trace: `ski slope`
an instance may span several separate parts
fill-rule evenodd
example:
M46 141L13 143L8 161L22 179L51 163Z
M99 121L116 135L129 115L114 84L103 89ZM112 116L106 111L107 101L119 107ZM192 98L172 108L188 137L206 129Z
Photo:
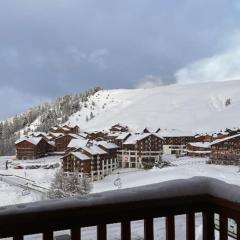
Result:
M129 89L107 90L100 91L90 98L86 107L71 116L68 123L79 125L82 130L92 130L107 129L114 124L119 123L127 125L133 130L141 130L147 126L154 128L169 128L188 130L196 132L212 132L226 128L240 127L239 119L240 117L240 81L230 81L226 82L213 82L197 84L192 84L185 85L175 84L148 89ZM85 117L90 116L91 111L95 117L87 122ZM225 104L227 99L231 99L231 104L227 106Z

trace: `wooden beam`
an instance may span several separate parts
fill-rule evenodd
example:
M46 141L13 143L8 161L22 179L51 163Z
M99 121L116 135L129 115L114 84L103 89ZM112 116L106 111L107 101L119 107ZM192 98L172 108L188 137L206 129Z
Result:
M97 226L97 240L106 240L107 238L107 228L106 224L101 224Z
M215 239L214 228L214 213L212 211L208 210L203 212L203 240L213 240Z
M43 235L43 240L53 240L53 232L49 231L51 232L44 232Z
M154 238L154 223L153 218L147 218L149 219L145 219L144 222L144 239L147 240L153 240Z
M81 229L79 228L75 228L71 229L71 240L81 240Z
M122 222L121 225L121 240L131 240L131 223L128 221L124 221L126 222Z
M175 218L172 214L171 216L167 216L166 219L166 240L175 240Z
M189 240L195 240L195 215L194 213L190 213L186 215L186 239Z
M220 234L220 240L227 240L228 238L228 219L225 215L221 214L219 216L220 220L219 218Z

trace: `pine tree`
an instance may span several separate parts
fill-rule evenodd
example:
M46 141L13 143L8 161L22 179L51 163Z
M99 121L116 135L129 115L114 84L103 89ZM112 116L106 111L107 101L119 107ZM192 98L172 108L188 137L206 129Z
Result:
M90 179L85 176L80 177L79 173L78 172L72 173L72 174L68 176L61 170L59 170L56 174L53 182L48 193L48 197L51 199L57 199L71 196L88 194L91 190L92 187Z
M57 98L54 102L49 103L47 102L35 107L30 108L26 113L19 114L8 120L0 122L0 155L11 155L15 153L15 142L17 137L20 131L24 131L24 129L27 134L28 127L37 119L39 123L35 131L41 131L46 132L53 126L64 123L68 120L71 115L81 110L82 106L88 107L87 103L90 97L98 91L102 89L99 88L94 88L84 92L71 95L66 95L62 97Z
M91 111L90 116L90 120L94 118L95 117L93 113Z

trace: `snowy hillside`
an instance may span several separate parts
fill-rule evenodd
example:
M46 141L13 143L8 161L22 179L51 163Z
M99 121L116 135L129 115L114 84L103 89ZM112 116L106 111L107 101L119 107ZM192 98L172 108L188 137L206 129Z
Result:
M134 130L141 130L147 126L155 128L174 128L199 132L206 131L214 131L226 128L239 127L240 109L240 81L229 81L227 82L217 82L189 85L182 85L176 84L149 89L117 90L103 90L98 92L90 98L85 108L71 116L69 122L72 124L78 124L81 129L95 130L109 127L114 124L119 123L125 124ZM88 116L95 116L92 119Z

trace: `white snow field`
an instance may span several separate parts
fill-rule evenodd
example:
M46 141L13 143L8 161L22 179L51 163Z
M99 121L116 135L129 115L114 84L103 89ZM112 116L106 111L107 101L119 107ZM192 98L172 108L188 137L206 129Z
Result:
M207 158L201 158L183 157L175 160L171 161L175 166L168 167L161 169L142 170L140 169L117 169L113 174L108 176L101 180L94 183L93 192L100 192L117 189L117 187L113 184L116 178L120 177L122 185L122 188L128 188L145 185L177 179L184 179L191 178L195 176L204 176L209 177L216 178L231 184L240 185L240 172L238 172L239 168L236 166L228 166L212 165L206 164Z
M119 123L126 124L133 130L142 130L146 127L159 128L164 129L165 128L170 129L170 128L202 132L208 131L213 132L220 129L238 127L240 114L239 108L240 100L240 81L229 81L227 82L216 82L187 85L172 84L167 86L162 86L150 89L132 89L106 90L100 91L90 98L86 106L80 111L70 117L69 123L79 125L80 129L90 130L107 129L114 124ZM86 116L90 117L91 111L95 117L86 123ZM227 99L230 99L231 104L227 106L225 104Z
M58 163L60 167L60 157L57 156L53 157L42 158L37 160L31 160L17 161L17 160L12 161L13 158L5 156L0 158L0 206L16 204L43 200L47 197L45 193L50 186L52 180L58 168L50 169L38 168L40 169L31 169L27 168L31 165L40 165L44 166ZM18 166L27 167L26 169L14 169L13 166ZM6 170L6 161L13 162L13 164L9 164L8 170ZM25 191L29 188L29 190Z

